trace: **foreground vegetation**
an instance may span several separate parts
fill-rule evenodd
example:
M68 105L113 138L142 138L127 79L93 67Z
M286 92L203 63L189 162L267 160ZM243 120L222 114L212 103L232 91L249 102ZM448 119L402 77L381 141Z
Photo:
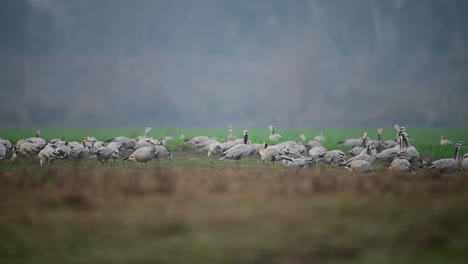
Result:
M468 263L468 231L468 175L464 173L441 175L436 172L419 170L416 175L391 173L381 165L375 175L357 175L341 169L321 166L298 170L285 169L279 166L272 170L255 156L243 161L240 170L235 169L235 162L207 158L205 153L196 152L187 148L182 151L175 151L183 141L177 139L180 132L187 137L204 134L221 138L225 136L225 130L154 131L153 136L158 138L168 135L175 137L169 148L174 151L174 160L152 161L140 169L135 163L118 160L111 166L101 164L94 159L79 162L63 161L41 168L36 161L17 160L14 164L6 160L0 164L0 263L349 263ZM452 139L468 142L466 130L415 130L408 130L415 142L434 156L453 156L453 146L443 148L437 144L441 134ZM118 135L139 136L139 130L86 131L58 130L54 132L44 130L44 137L48 139L58 137L68 140L79 140L82 136L93 135L103 140ZM333 148L340 139L360 136L364 130L324 130L328 142ZM318 131L279 131L285 139L297 138L301 132L312 138ZM263 141L268 135L268 131L249 129L253 141ZM8 136L29 137L30 131L26 136L17 131ZM5 138L5 129L0 129L0 137ZM395 133L388 129L387 140Z
M468 224L466 220L468 216L468 175L462 174L441 176L431 173L412 175L381 173L377 175L355 175L345 171L316 168L307 170L235 169L213 168L195 169L185 168L129 169L70 167L54 167L41 170L29 168L11 171L0 171L0 259L3 263L275 263L465 263L468 259Z

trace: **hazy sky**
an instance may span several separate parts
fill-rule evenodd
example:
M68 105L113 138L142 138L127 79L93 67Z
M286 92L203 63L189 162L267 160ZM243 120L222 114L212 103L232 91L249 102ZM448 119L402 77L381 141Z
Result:
M468 122L468 57L467 1L411 0L308 0L199 0L195 1L169 0L5 0L0 2L0 126L132 127L150 125L156 127L219 127L231 124L237 127L265 127L271 123L283 128L388 126L397 123L415 126L466 126Z

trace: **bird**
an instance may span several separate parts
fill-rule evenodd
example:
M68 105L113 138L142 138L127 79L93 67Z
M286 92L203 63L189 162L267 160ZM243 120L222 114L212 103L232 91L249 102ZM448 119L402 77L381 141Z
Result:
M90 151L90 146L86 144L87 143L83 140L81 144L77 142L69 142L69 143L71 150L70 154L70 158L77 159L84 159L88 158Z
M354 161L347 163L343 163L341 166L348 170L358 173L375 173L376 171L368 161L364 160L354 160Z
M455 158L450 158L440 159L432 162L427 165L426 165L428 169L434 169L438 170L441 174L452 173L458 171L462 162L460 155L460 149L462 145L463 144L459 141L458 141L455 146Z
M345 154L343 151L339 150L330 150L332 151L328 151L322 156L324 157L319 157L315 159L316 164L317 163L321 163L326 164L330 166L333 166L339 164L345 160Z
M415 171L408 160L400 158L396 159L394 159L391 163L389 167L390 170L404 172L410 172L414 175Z
M316 141L321 142L325 141L325 138L322 132L320 132L319 135L315 136L314 139Z
M443 137L445 136L441 136L440 143L440 145L451 145L452 143L451 141L445 138Z
M323 157L326 153L327 152L325 148L322 146L316 146L318 147L314 147L309 150L308 153L310 157L315 158Z
M51 163L56 160L59 159L68 159L71 153L71 147L69 146L69 142L63 141L55 141L54 143L50 143L45 146L38 154L38 157L40 161L40 166L42 167L43 166L45 162Z
M366 131L361 138L357 139L349 139L342 141L338 142L338 146L339 145L347 147L363 146L367 146L368 137L368 133Z
M364 160L370 163L371 164L375 161L376 157L375 158L376 153L375 148L374 141L371 141L366 148L360 154L349 159L344 163L345 165L350 163L356 160Z
M2 144L0 144L0 161L4 159L5 159L7 152L7 148Z
M136 161L140 167L142 163L145 163L153 159L156 151L156 145L158 142L154 140L149 141L151 142L150 146L144 147L142 147L134 151L129 157L124 159L125 160Z
M281 134L279 134L275 133L275 130L273 125L269 125L270 134L269 139L271 141L277 141L281 138L282 138Z
M290 156L284 155L279 156L281 157L283 166L291 168L306 168L313 164L314 163L314 159L311 157L303 157L295 158Z
M168 150L165 146L159 145L157 145L155 146L156 150L154 153L154 158L157 159L169 158L172 162L173 158L173 156L172 152Z
M383 128L379 128L378 131L378 141L376 147L377 148L381 150L389 149L398 145L396 140L383 140L383 133L384 129Z
M276 146L268 146L268 144L264 142L262 147L259 150L260 157L263 162L266 160L270 162L270 167L274 168L275 161L280 160L280 156L284 154L285 154L284 150Z
M0 138L0 145L3 145L7 151L8 153L9 149L10 151L12 147L12 143L8 140Z
M239 161L242 159L246 158L250 153L250 148L248 144L248 131L244 130L243 134L244 134L243 140L245 144L239 144L232 147L226 151L222 153L220 158L218 160L231 159L236 161L237 168L239 168Z
M460 166L461 166L461 168L464 172L468 172L468 153L465 153L463 157L463 159Z
M121 144L124 149L128 150L132 149L135 145L137 143L135 139L130 138L122 136L118 136L120 137L117 137L107 140L108 143L117 142Z
M93 156L94 157L96 157L102 164L106 161L112 162L112 160L119 158L119 149L114 147L115 146L103 146L99 148L98 148Z

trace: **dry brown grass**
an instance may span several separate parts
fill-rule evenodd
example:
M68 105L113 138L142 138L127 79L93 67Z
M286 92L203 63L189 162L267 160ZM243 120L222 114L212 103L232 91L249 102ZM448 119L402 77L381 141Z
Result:
M46 263L57 262L91 263L142 262L165 263L413 263L438 263L442 262L465 263L467 259L468 211L468 176L464 174L442 175L431 172L420 173L416 175L398 174L383 171L375 175L358 175L343 170L322 168L294 170L256 168L234 169L228 168L214 169L158 168L56 167L47 169L28 168L0 172L0 259L4 263Z

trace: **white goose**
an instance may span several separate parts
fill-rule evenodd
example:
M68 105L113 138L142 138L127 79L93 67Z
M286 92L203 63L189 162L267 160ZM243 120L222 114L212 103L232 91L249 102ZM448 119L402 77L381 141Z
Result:
M230 159L235 160L236 162L237 168L239 168L239 161L242 159L246 158L250 153L250 148L248 144L248 131L244 129L244 144L239 144L232 147L226 151L221 154L221 156L219 160Z

